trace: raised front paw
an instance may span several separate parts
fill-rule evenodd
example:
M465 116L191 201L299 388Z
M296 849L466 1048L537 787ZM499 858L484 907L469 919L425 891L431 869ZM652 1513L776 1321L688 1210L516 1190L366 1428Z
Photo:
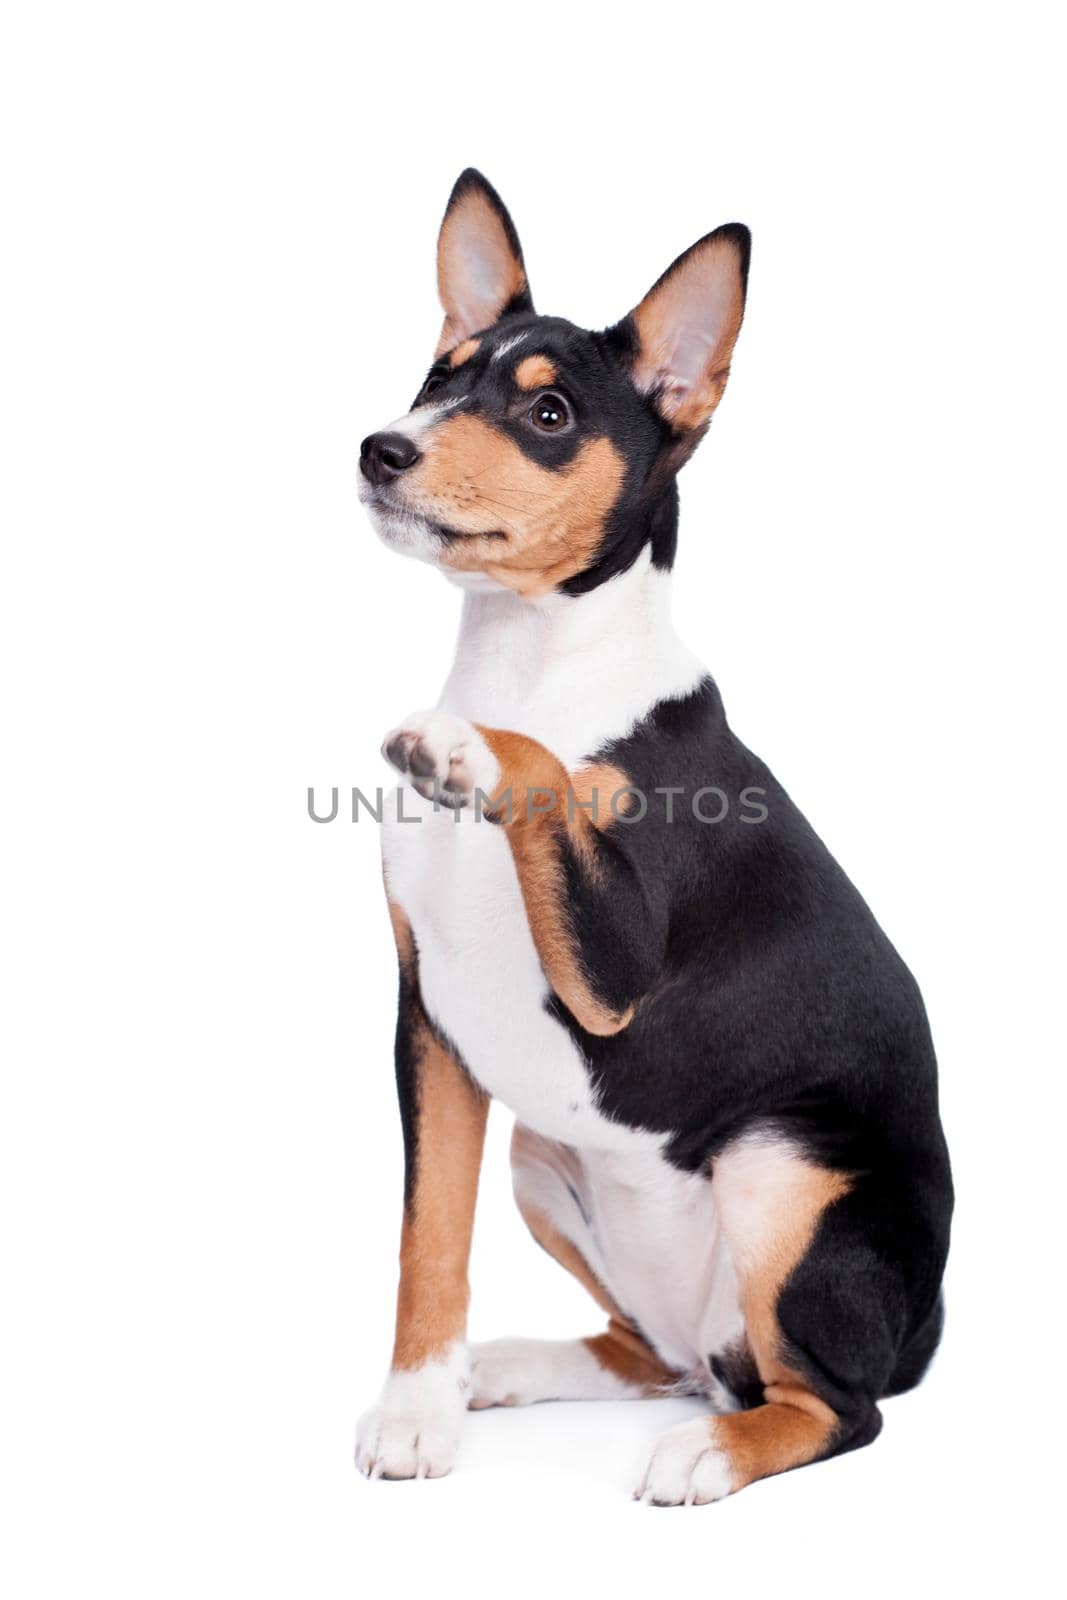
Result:
M453 809L467 807L479 791L488 801L494 794L499 778L499 765L485 741L472 724L449 713L434 709L412 714L388 734L382 744L382 754L412 785L420 795Z

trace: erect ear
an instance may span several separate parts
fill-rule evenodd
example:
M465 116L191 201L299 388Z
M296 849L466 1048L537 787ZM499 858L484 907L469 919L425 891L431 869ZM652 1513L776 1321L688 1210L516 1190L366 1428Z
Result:
M630 315L631 371L636 386L653 399L658 411L677 433L685 433L705 426L725 389L733 350L743 317L750 250L750 231L739 223L725 224L696 243L673 263Z
M521 248L512 220L495 190L480 173L470 167L461 174L452 191L440 231L437 256L438 288L446 318L436 352L439 356L454 345L495 323L507 311L532 311L533 304L528 287Z

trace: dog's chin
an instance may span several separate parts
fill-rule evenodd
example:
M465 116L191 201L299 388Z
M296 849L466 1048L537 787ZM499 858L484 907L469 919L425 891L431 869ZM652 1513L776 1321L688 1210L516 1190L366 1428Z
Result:
M374 494L360 495L367 514L380 539L390 548L401 554L433 564L437 563L445 542L434 523L417 513L385 505Z
M478 570L466 571L449 566L441 561L442 554L456 543L470 537L506 540L506 534L499 532L474 536L446 528L418 512L388 503L380 491L368 487L360 489L360 498L371 522L383 543L398 553L436 566L452 582L461 588L477 592L496 591L503 586Z

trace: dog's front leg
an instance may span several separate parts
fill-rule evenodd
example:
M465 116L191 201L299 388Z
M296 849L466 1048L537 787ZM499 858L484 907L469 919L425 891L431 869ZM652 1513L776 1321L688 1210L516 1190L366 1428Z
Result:
M593 1035L610 1036L629 1026L636 1003L648 992L662 969L668 918L665 898L656 879L642 879L632 847L643 819L630 816L633 804L649 806L619 769L603 764L586 764L571 773L547 747L517 732L474 725L439 709L414 714L387 736L382 751L424 797L457 810L471 806L485 824L505 828L522 892L530 930L549 986L581 1027Z
M453 1466L471 1386L465 1329L469 1294L467 1272L488 1100L432 1030L419 998L416 954L406 918L392 907L401 971L396 1047L396 1069L404 1136L406 1169L395 1341L391 1370L378 1403L359 1420L356 1463L367 1476L397 1479L444 1476Z

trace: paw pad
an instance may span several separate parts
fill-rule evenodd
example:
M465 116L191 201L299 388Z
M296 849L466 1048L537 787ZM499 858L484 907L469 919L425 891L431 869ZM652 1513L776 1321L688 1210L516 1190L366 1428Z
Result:
M432 711L412 716L385 737L381 752L394 768L409 779L413 788L424 798L454 810L468 807L477 789L487 794L497 774L497 765L483 739L472 725L447 713Z

